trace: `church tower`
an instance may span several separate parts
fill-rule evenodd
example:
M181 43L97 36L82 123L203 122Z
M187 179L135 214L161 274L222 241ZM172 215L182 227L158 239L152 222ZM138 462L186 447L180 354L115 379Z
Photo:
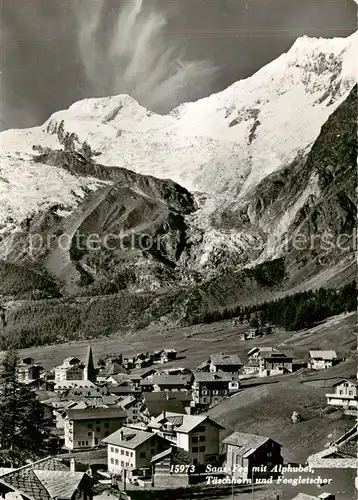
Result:
M91 346L90 344L87 348L85 361L84 372L84 377L83 375L84 380L93 381L91 382L96 382L96 371L94 366L92 350Z

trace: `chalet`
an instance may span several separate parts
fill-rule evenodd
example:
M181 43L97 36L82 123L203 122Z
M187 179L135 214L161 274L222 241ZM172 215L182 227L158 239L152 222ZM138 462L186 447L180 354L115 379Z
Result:
M119 402L120 407L124 410L127 416L127 423L136 423L140 421L141 420L140 415L140 411L142 407L142 403L140 399L130 395Z
M178 474L172 473L174 467L180 465L188 466L191 462L190 456L185 452L174 447L171 447L156 455L151 459L152 473L152 486L157 489L162 488L169 489L185 488L189 486L190 478L190 467L186 468L182 473Z
M18 363L17 370L17 376L19 381L26 383L34 381L39 379L41 374L44 370L42 366L34 362L33 358L24 358Z
M195 371L198 372L209 372L210 370L210 366L211 362L210 361L210 357L209 359L203 362L197 367Z
M210 372L217 372L219 371L231 373L238 373L241 367L242 367L242 363L238 355L234 354L229 355L227 354L221 353L219 354L215 354L210 357Z
M180 391L189 392L191 388L192 375L175 375L160 374L156 375L153 375L152 380L153 385L153 389L155 392L168 391Z
M172 412L182 414L191 414L191 403L192 399L191 395L181 391L176 391L174 392L147 392L142 394L142 402L141 417L144 422L148 422L153 418L155 418L163 412Z
M122 365L128 370L134 369L135 363L136 358L132 356L133 357L124 357L123 360Z
M108 386L108 390L110 394L119 396L124 397L131 396L129 395L135 396L139 394L140 394L140 390L136 388L134 384L132 382L124 380L120 383L116 385Z
M164 364L165 363L176 360L177 358L177 351L173 349L165 349L161 352L160 361L160 362Z
M108 436L122 426L126 420L127 416L123 409L116 407L112 408L98 407L93 408L89 407L84 409L70 409L66 411L64 428L65 440L65 447L70 450L87 449L99 446L103 438Z
M157 370L153 367L145 367L141 369L136 369L132 370L128 378L133 382L136 387L140 387L139 386L141 380L150 378L152 376L157 373Z
M215 404L239 390L239 377L230 373L220 372L213 373L203 372L194 372L194 381L192 385L192 398L194 406L198 405L208 406Z
M140 369L151 366L153 363L153 361L151 355L148 353L143 354L143 353L137 356L134 362L134 367L138 369Z
M108 377L115 375L122 374L128 374L129 372L124 366L117 361L115 360L110 360L105 367L101 369L97 375L97 381L101 382L105 381Z
M94 367L92 351L91 346L88 346L84 363L79 359L75 357L69 357L64 360L62 364L54 368L54 377L56 382L62 381L82 380L96 382L96 371Z
M263 355L272 353L278 351L272 347L263 347L254 347L248 351L247 356L248 361L245 365L243 369L243 374L258 374L260 367L260 361Z
M187 452L190 457L192 465L203 465L209 462L216 463L220 449L219 434L220 430L225 429L221 425L210 418L206 415L183 415L179 413L171 412L164 412L147 424L148 429L166 439L178 448Z
M132 379L129 374L119 373L119 374L107 376L104 382L102 382L108 386L116 385L120 385L123 381L131 381Z
M259 361L259 376L268 376L279 375L292 372L293 368L292 367L293 357L280 352L272 351L274 352L261 354Z
M151 378L147 378L149 379L144 379L140 380L139 385L140 392L150 392L154 391L154 384Z
M170 443L158 435L147 431L128 427L123 427L102 440L107 447L108 471L115 475L122 476L125 470L127 478L131 478L137 475L147 475L150 469L152 457L170 447Z
M46 458L29 464L17 469L9 469L1 471L0 480L0 493L1 497L7 500L12 500L16 499L23 500L68 500L83 499L92 500L93 496L93 480L85 472L78 472L71 470L60 460L53 458Z
M349 409L358 409L358 401L357 380L347 380L345 379L338 382L333 385L334 389L334 393L326 393L327 405L341 407Z
M246 433L234 432L222 441L226 446L226 468L231 471L234 477L239 477L243 479L250 479L254 477L260 477L260 466L267 466L268 476L272 475L272 472L269 472L274 466L283 464L283 459L281 455L281 445L268 437ZM258 467L258 471L254 470Z
M247 331L241 334L241 340L245 341L247 340L251 340L262 336L262 331L258 328L252 328Z
M62 364L54 368L55 380L56 381L83 380L83 376L84 364L78 358L74 357L65 358Z
M338 356L334 350L313 350L309 352L309 367L313 370L320 370L332 367L338 362Z
M78 387L74 386L69 389L66 395L69 398L77 399L84 398L94 398L98 399L109 394L107 387L103 386L98 386L94 385L93 387L79 386Z

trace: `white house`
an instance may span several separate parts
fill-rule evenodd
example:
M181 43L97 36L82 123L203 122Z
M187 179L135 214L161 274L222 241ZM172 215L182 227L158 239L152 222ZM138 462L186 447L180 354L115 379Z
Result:
M105 438L102 442L107 445L108 471L115 475L122 475L125 470L127 473L127 477L132 477L136 472L140 475L139 471L150 467L152 457L164 450L170 448L171 444L157 434L134 428L124 427Z
M210 461L214 462L219 454L220 450L219 433L224 427L210 418L206 415L185 415L173 412L163 412L158 416L147 424L148 428L161 436L188 453L194 465L202 465Z
M338 356L334 350L313 350L309 352L309 365L312 370L320 370L332 367L332 366L338 362Z
M334 393L327 393L326 396L328 405L354 409L358 408L358 404L357 381L349 380L344 379L340 381L333 385L334 389Z

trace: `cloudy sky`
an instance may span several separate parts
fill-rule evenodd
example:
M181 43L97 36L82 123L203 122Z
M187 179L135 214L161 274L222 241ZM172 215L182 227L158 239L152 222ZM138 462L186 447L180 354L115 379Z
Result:
M304 34L312 36L347 36L357 28L357 6L353 0L1 0L1 33L1 129L38 125L45 121L52 112L67 107L76 100L87 97L124 93L130 94L146 106L160 112L165 112L185 100L192 100L223 89L238 79L246 77L290 47L296 38Z

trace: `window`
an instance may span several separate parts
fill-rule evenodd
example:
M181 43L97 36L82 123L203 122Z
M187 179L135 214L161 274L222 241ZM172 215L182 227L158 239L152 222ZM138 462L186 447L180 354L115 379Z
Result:
M201 446L200 448L200 452L205 452L206 449L205 446Z
M88 441L86 441L86 446L88 446Z
M271 458L272 456L272 452L268 452L267 454L268 455L266 456Z
M109 428L109 422L105 422L104 425L105 428Z
M353 391L349 391L349 396L353 396Z
M92 436L92 432L88 432L88 435L89 437Z
M198 451L198 447L193 447L192 450L193 453L197 453Z
M125 455L126 453L126 456L129 456L129 451L126 451Z
M100 427L96 427L96 432L100 432L101 428L100 430Z
M124 455L124 451L125 450L121 449L121 455Z
M133 452L130 452L130 457L133 457Z
M200 442L204 442L205 440L205 436L201 435L199 436L192 436L192 441L193 443Z
M98 438L95 438L95 445L99 444L98 443Z
M129 466L129 462L126 462L125 466L128 467Z
M121 467L124 467L124 461L121 461Z
M207 390L203 390L202 393L202 395L206 395L204 396L208 395L208 391Z
M104 437L108 437L109 433L109 431L105 431L104 435L106 436Z
M92 429L92 423L88 423L88 426L87 424L88 429Z
M140 458L146 458L146 452L140 452Z
M113 463L114 465L114 459L112 458L110 460L112 465Z
M100 420L96 420L96 424L100 424L102 422Z
M217 390L213 390L213 395L218 395L219 393L219 391Z
M117 454L119 453L119 449L117 447L115 450L116 455Z

